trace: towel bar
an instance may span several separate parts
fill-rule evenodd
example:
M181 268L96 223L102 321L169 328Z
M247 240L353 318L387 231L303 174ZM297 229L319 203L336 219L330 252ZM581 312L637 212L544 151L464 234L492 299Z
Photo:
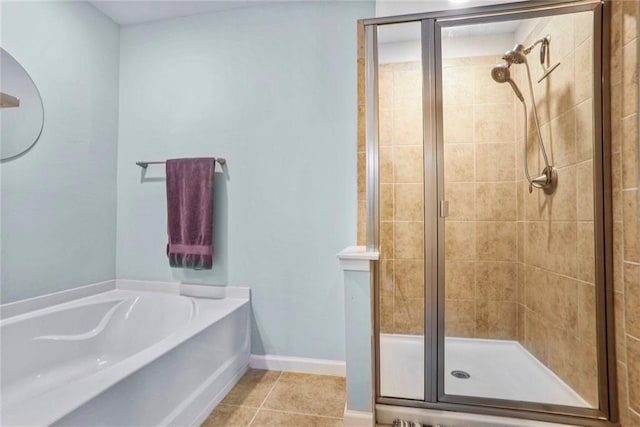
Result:
M167 162L165 161L139 161L135 164L145 169L151 164L163 164ZM214 160L217 162L221 165L227 164L226 163L226 159L222 158L215 158Z

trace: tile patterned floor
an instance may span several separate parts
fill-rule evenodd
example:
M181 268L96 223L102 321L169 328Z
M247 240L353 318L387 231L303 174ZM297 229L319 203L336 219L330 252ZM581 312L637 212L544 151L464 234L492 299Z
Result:
M205 421L201 427L244 427L248 426L267 427L273 426L284 427L292 426L319 427L341 427L345 401L345 378L339 377L248 369L249 370Z

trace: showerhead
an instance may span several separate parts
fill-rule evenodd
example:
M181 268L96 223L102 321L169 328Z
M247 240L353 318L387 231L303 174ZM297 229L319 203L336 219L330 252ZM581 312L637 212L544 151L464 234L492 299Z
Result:
M524 102L524 98L521 92L515 83L511 78L509 64L498 64L491 69L491 75L494 80L499 83L504 83L508 82L521 102Z
M517 44L513 49L506 52L505 53L502 58L509 64L521 64L527 62L526 55L528 53L523 45Z

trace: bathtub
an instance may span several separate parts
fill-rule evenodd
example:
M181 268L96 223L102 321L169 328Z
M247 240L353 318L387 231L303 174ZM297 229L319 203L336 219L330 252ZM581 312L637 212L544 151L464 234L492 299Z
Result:
M225 298L196 298L175 294L114 289L109 291L57 305L13 316L0 321L1 422L2 426L77 425L151 426L164 425L199 425L248 368L250 347L249 292Z

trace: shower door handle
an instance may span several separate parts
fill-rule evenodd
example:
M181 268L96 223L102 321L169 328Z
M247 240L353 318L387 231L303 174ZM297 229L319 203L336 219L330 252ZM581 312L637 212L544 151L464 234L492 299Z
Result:
M440 217L444 218L448 217L449 213L449 202L446 200L441 200L439 204L440 204Z

